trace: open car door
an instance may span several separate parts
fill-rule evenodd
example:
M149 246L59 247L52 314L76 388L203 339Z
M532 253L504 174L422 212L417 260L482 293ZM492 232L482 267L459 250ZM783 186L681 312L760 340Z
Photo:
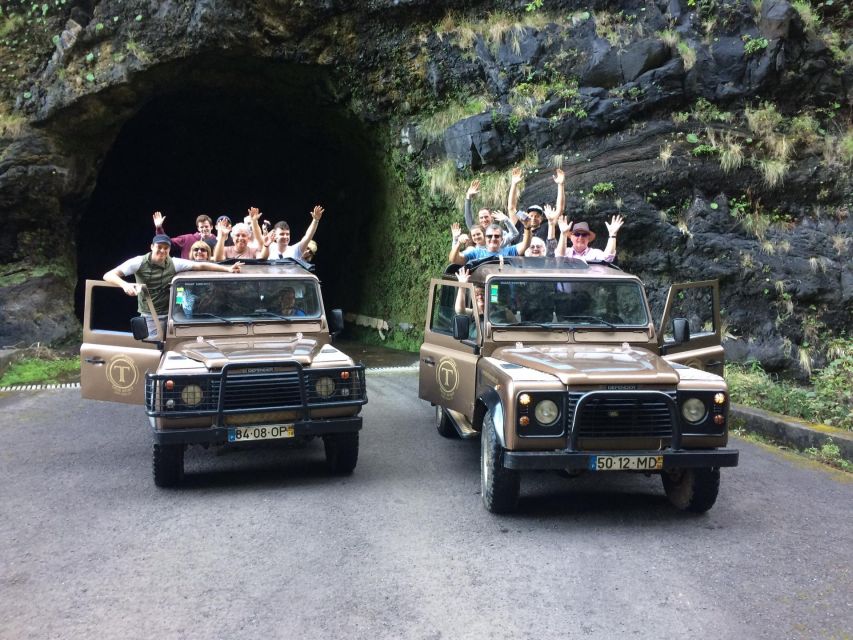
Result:
M144 403L145 373L156 370L162 353L156 343L136 340L130 331L130 319L137 314L136 298L125 295L122 289L106 282L97 280L86 280L83 328L83 343L81 347L81 394L83 398L103 400L140 405Z
M461 292L464 308L469 310L474 307L472 285L432 278L429 303L423 343L420 349L419 380L419 398L465 415L468 420L472 420L475 403L476 368L480 357L478 346L482 344L481 328L476 313L471 316L468 339L458 340L453 337L453 318L456 314L457 295Z
M671 286L666 301L657 334L660 354L667 360L723 376L724 352L721 342L721 331L719 289L718 281L711 280L692 283L675 284Z

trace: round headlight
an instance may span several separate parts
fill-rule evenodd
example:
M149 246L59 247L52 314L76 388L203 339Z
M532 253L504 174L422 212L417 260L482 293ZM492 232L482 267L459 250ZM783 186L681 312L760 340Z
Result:
M335 390L335 383L332 378L325 376L317 379L315 383L315 390L318 395L323 398L327 398L333 394Z
M691 398L682 403L682 415L689 423L697 423L704 419L706 414L706 408L704 403L698 398Z
M556 404L550 400L542 400L536 404L534 414L537 421L539 424L546 426L553 424L559 418L559 410Z
M188 384L181 391L181 399L184 405L189 406L195 406L201 403L203 398L203 393L201 387L195 384Z

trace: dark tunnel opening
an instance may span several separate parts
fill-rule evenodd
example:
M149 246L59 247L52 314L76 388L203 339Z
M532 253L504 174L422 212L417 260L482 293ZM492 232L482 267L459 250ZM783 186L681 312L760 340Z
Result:
M230 216L234 222L241 221L249 206L258 206L271 225L285 219L292 228L292 243L301 238L311 220L309 213L314 204L322 204L326 210L314 239L318 244L315 272L321 280L326 307L357 311L360 286L354 281L362 271L372 214L382 204L381 172L367 131L340 106L327 102L319 106L316 94L289 89L280 92L235 87L185 91L155 97L123 126L103 162L89 203L79 219L77 236L78 282L75 299L77 317L82 319L85 279L100 279L104 273L130 257L148 252L153 232L152 213L159 210L166 216L165 229L171 236L194 232L196 215ZM118 325L127 326L123 317Z

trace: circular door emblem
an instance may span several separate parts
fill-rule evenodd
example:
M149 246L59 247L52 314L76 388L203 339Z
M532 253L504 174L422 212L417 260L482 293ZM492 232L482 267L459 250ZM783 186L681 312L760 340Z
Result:
M112 386L114 392L122 395L129 394L137 382L139 377L138 368L132 359L126 355L122 354L118 354L109 360L106 371L106 375L108 380Z
M436 379L442 396L446 398L452 398L458 386L458 371L454 360L450 358L443 358L439 363L436 369Z

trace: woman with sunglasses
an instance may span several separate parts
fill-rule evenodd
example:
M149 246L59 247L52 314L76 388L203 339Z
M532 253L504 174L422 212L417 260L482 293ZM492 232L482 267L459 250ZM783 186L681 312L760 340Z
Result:
M207 242L201 240L193 243L189 250L189 259L193 261L202 261L206 262L211 260L211 249Z
M608 242L604 250L592 248L588 245L595 239L596 235L585 220L574 224L567 221L564 216L560 218L559 225L561 233L560 240L555 252L555 256L561 256L577 258L589 262L612 262L616 256L616 236L624 221L621 215L614 215L609 223L605 222L609 235ZM571 241L571 247L567 246L569 237Z

